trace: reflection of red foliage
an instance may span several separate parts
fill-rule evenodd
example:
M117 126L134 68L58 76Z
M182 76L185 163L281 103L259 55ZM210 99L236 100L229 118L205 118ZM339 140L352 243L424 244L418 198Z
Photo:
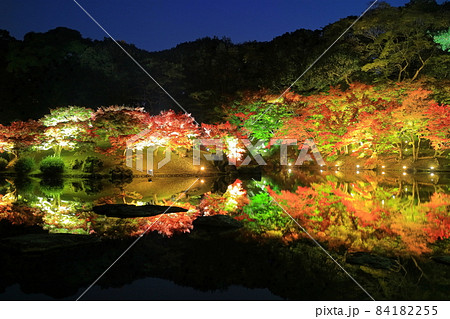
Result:
M23 206L8 203L4 203L0 202L0 221L4 219L12 223L14 225L20 225L31 226L42 223L42 219L43 213L39 209ZM0 194L0 201L2 196Z
M133 236L141 235L145 232L152 231L156 231L160 234L170 237L177 233L183 233L190 232L191 229L193 229L193 221L200 215L195 206L189 203L183 203L177 202L176 204L172 202L164 202L165 205L169 205L173 204L179 207L187 208L190 211L186 212L165 214L144 218L139 218L138 229L131 234Z
M246 191L242 187L242 181L236 178L235 182L229 185L226 192L223 195L213 194L210 192L206 193L203 198L199 205L199 209L205 216L222 215L226 215L230 213L235 213L241 211L242 207L249 203L249 201L246 195Z
M202 211L205 216L222 215L226 215L227 213L223 208L225 204L225 199L223 196L209 192L208 192L204 194L204 198L202 200L199 205L199 209Z
M98 199L93 203L94 205L95 206L109 204L114 204L116 201L115 197L111 196L106 196Z
M338 188L336 183L330 182L326 184L314 184L310 187L298 187L295 193L287 191L276 192L268 188L269 194L312 236L318 240L327 242L330 247L346 246L348 250L365 251L370 251L375 248L384 249L390 253L418 255L432 251L428 244L442 239L450 238L450 217L449 213L450 201L450 195L444 194L434 194L430 202L421 204L413 210L409 209L403 210L393 198L391 203L386 199L383 205L370 194L376 192L370 184L366 187L353 184L351 192L345 192ZM301 232L299 236L307 236Z
M430 202L423 205L429 209L429 211L426 216L429 222L425 230L429 237L430 235L430 241L433 242L439 239L445 239L450 237L450 216L449 212L450 206L450 195L446 194L435 193L431 198Z

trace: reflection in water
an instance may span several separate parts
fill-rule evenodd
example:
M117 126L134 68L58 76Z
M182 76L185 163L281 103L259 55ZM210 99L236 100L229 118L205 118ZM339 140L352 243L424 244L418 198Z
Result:
M294 289L284 290L285 284L273 285L265 272L275 269L283 279L301 264L304 269L312 269L308 276L317 275L313 282L342 279L325 277L323 267L329 270L330 266L321 252L316 252L312 246L304 246L302 240L304 236L292 220L273 202L273 198L315 238L332 252L369 252L387 256L449 255L448 238L450 234L449 206L450 202L448 176L423 174L400 176L363 171L359 173L326 171L316 172L294 169L286 169L264 177L260 181L220 180L205 178L183 195L183 191L192 183L193 179L167 178L158 180L136 179L129 183L114 183L107 181L72 180L46 181L33 180L23 181L3 180L0 185L0 220L16 225L39 227L42 232L81 234L85 238L120 238L125 240L109 242L118 251L112 251L111 256L102 260L97 257L110 249L80 248L79 256L93 257L87 264L99 263L92 276L104 270L127 246L126 238L140 235L148 228L166 236L193 231L193 220L203 215L228 215L244 224L243 228L224 236L200 230L190 237L178 236L160 241L156 235L148 232L150 240L144 242L141 250L136 246L136 259L130 261L124 269L117 269L117 279L127 274L130 283L137 278L152 277L177 278L188 285L211 283L210 276L219 275L213 289L243 282L251 287L274 287L283 298L321 298L319 286L316 295L302 294L305 277L300 271L294 282L304 282ZM189 212L142 218L112 218L92 213L92 206L108 203L171 205L179 198L175 205L187 208ZM76 285L72 284L71 292L64 292L61 296L73 295L82 285L88 285L91 278L81 280L85 274L85 261L71 271L79 274ZM386 264L395 264L397 270L407 268L409 275L426 267L409 266L394 259ZM361 267L364 272L378 279L387 276L384 270L375 270ZM436 274L433 282L438 282L445 277L445 271L428 266ZM234 269L252 255L245 269ZM217 265L212 267L218 251L222 253ZM26 259L33 267L41 263L36 260ZM254 273L255 264L265 269L259 273ZM187 265L194 276L185 277ZM24 262L12 258L11 265ZM115 247L121 241L124 247ZM143 263L147 270L142 274ZM129 267L136 268L128 274ZM314 256L309 262L306 256ZM205 275L207 268L211 274Z
M137 179L130 184L104 183L100 181L72 180L42 180L36 185L36 181L26 181L32 186L24 187L24 181L4 181L3 192L1 199L1 218L16 224L37 224L49 232L56 233L89 234L116 238L140 235L150 229L166 236L192 231L193 221L200 216L229 215L243 222L246 231L264 237L279 237L286 241L292 241L305 236L283 211L283 208L315 238L333 248L345 247L349 251L366 251L394 255L433 253L433 244L450 236L450 221L449 212L450 198L448 184L437 184L438 179L445 182L447 177L435 174L399 176L378 175L371 171L351 172L310 171L289 169L272 176L263 177L261 181L233 182L223 191L212 192L207 190L222 188L220 180L204 179L189 192L185 194L179 179L150 181ZM175 213L143 218L115 218L94 214L91 209L94 205L124 203L134 205L144 205L148 203L159 205L175 205L188 209L187 213Z
M298 232L298 227L294 224L289 225L289 219L280 206L311 234L316 239L327 244L329 248L345 247L347 251L365 251L393 255L417 255L433 252L437 242L450 237L450 198L448 186L432 184L428 179L432 178L436 180L440 176L412 176L396 178L389 178L378 176L373 172L347 172L323 172L319 175L306 171L295 171L291 170L272 179L264 179L260 182L253 183L256 188L261 187L260 192L254 190L250 205L244 209L252 220L253 228L257 228L261 231L290 240L307 236ZM271 203L272 197L279 205ZM441 246L438 251L442 253Z

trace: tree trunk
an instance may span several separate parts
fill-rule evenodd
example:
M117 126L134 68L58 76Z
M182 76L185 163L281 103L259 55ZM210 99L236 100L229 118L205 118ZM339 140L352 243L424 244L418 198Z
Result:
M54 147L54 155L55 157L59 157L61 156L62 146L58 145Z
M420 147L421 139L419 136L418 141L417 149L416 153L417 151L416 158L417 160L419 157Z
M419 59L421 60L422 64L419 68L415 73L412 79L410 80L413 81L418 77L418 76L421 71L424 67L426 63L427 60L424 61L419 54Z
M18 153L13 151L13 152L10 153L14 155L14 158L7 164L6 168L8 168L13 167L16 162L17 162L18 158Z
M403 158L403 153L402 144L400 143L396 143L396 145L399 151L399 159L402 160Z
M414 137L413 135L409 136L411 137L412 148L413 162L416 160L416 148L415 144Z

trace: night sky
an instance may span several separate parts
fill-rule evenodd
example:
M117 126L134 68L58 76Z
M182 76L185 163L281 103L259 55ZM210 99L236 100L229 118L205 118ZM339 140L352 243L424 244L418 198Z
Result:
M360 15L373 1L363 0L231 0L224 1L196 0L77 0L116 40L124 40L146 50L153 51L171 48L177 44L207 36L229 37L235 43L255 40L260 41L267 41L286 32L291 32L301 28L318 29L341 18L351 15ZM102 39L107 35L71 0L46 0L42 1L30 0L2 0L0 7L0 28L10 31L11 35L21 40L28 31L45 32L58 26L62 26L78 30L85 37L93 39ZM410 0L387 0L390 5L397 6L403 5Z

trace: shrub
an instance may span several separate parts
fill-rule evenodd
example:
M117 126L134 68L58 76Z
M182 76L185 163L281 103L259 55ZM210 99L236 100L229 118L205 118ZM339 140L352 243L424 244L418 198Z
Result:
M43 159L40 164L40 169L43 174L48 176L49 175L57 175L63 173L65 166L65 165L62 159L58 157L54 157L50 156Z
M5 169L8 164L8 161L6 159L2 158L0 158L0 171L6 170Z
M35 163L33 159L25 157L23 158L18 159L14 166L16 173L22 175L30 173L35 167Z
M94 173L100 171L103 167L103 162L99 159L96 157L90 156L85 159L83 167L83 172L90 173Z

